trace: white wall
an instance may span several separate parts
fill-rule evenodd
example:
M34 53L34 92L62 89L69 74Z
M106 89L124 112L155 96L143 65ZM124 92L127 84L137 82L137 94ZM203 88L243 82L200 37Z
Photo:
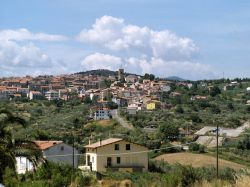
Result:
M33 163L30 161L25 157L16 157L16 170L18 174L23 174L27 171L30 171L34 169Z
M73 162L73 155L72 157L73 150L72 146L70 146L64 143L60 143L62 144L58 144L50 148L43 151L44 158L45 156L48 161L49 161L66 164L68 164L72 166ZM74 160L74 165L76 168L78 167L79 155L75 155ZM75 149L74 153L77 154L78 154L78 152L75 148L74 151ZM68 155L66 156L52 156L54 155ZM63 151L62 149L63 146Z
M148 153L146 152L141 152L149 150L146 147L135 144L122 140L122 141L115 143L114 143L97 148L97 166L96 170L99 171L106 171L107 161L107 157L111 157L112 159L112 166L119 167L119 166L123 167L128 166L144 166L144 171L148 171ZM122 163L118 164L117 165L117 157L120 157ZM114 148L115 144L119 144L119 150L115 150ZM130 150L126 150L126 144L130 144Z

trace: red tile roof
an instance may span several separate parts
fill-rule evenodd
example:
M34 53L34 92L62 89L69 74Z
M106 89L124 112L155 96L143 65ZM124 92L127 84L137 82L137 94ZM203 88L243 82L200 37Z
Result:
M58 144L60 144L64 142L62 141L34 141L34 142L41 150L45 150Z
M124 139L116 138L110 138L105 140L99 141L98 142L88 145L84 146L87 148L95 148L103 146L114 143L118 142L123 140Z

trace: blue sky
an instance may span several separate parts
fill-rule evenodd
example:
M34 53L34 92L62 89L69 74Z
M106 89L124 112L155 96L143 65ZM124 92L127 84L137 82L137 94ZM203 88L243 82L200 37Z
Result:
M250 1L244 0L235 1L231 0L188 0L139 0L135 1L129 0L90 0L28 0L22 1L6 0L1 2L0 11L0 55L0 76L22 75L29 74L35 75L44 73L55 74L68 73L95 68L106 68L115 70L119 67L124 67L128 71L142 74L146 72L153 73L158 76L165 77L175 75L190 79L198 79L221 78L224 71L226 77L250 77Z

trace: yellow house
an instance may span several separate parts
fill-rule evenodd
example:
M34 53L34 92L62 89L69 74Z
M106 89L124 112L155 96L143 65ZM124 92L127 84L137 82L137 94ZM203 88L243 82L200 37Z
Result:
M149 110L156 110L154 109L159 108L160 104L160 102L158 101L149 101L146 105L146 109Z
M144 146L134 143L129 142L122 139L116 138L111 138L104 140L85 146L86 150L86 162L85 166L78 167L83 170L90 170L100 172L104 172L108 170L117 171L148 171L148 148Z
M152 110L156 109L156 106L154 102L150 102L149 104L148 102L146 106L147 110Z

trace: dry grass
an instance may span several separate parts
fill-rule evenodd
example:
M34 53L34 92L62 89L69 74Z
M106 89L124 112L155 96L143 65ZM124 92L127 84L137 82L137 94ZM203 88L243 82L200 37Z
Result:
M113 125L113 124L112 120L101 120L97 121L97 124L103 127L109 126Z
M90 126L94 124L100 126L105 127L112 126L113 125L113 121L111 120L99 120L97 121L93 121L89 123L88 123L84 126Z
M214 157L202 154L186 153L175 153L171 154L166 154L159 156L154 159L159 160L163 160L171 164L173 164L178 163L184 165L192 165L193 167L197 167L216 166L216 158ZM236 170L242 169L247 167L236 163L221 159L219 159L219 167L229 167Z
M117 180L102 180L104 181L100 181L99 184L101 187L132 187L132 182L129 180L115 181Z
M234 186L239 187L245 187L250 186L250 177L249 176L245 176L241 178L240 178L236 181L236 185Z
M231 184L227 181L218 180L218 181L215 180L211 182L203 181L201 183L197 183L192 186L195 187L246 187L250 186L250 177L248 176L244 176L240 178L236 181L236 183L235 184Z

